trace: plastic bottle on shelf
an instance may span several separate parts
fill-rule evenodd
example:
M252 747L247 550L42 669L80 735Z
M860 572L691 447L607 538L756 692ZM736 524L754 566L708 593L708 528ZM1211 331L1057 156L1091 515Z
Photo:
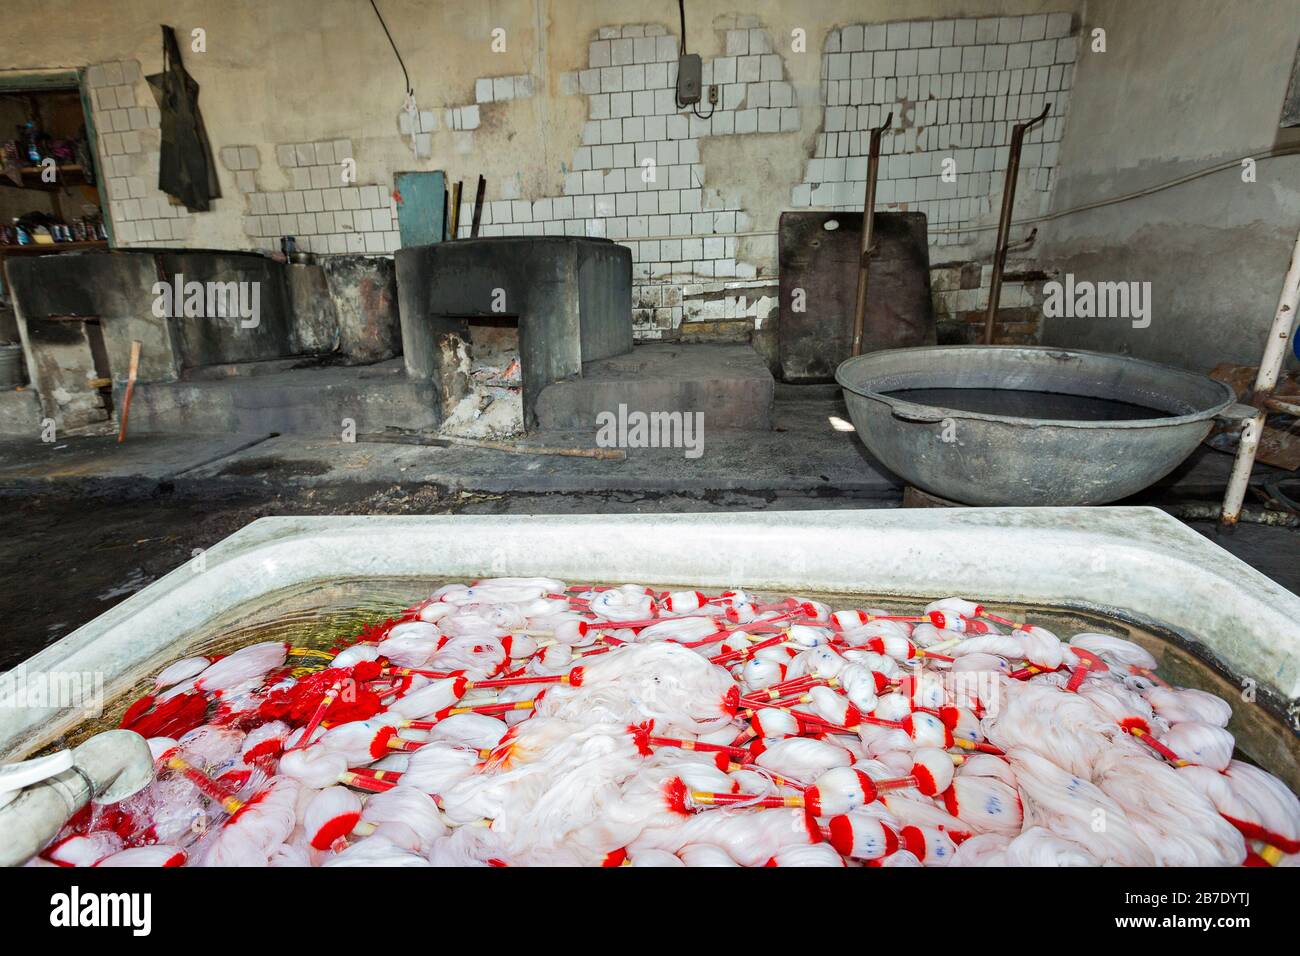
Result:
M27 121L22 128L23 132L24 148L28 161L35 165L39 165L42 159L42 157L37 145L37 135L33 121Z

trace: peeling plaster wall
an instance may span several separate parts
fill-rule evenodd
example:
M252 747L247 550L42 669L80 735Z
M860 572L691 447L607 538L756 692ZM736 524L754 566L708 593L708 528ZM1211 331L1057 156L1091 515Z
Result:
M31 71L116 64L133 80L106 86L101 133L123 134L102 144L107 175L120 180L110 207L120 243L208 248L277 248L279 235L294 234L308 251L386 254L395 248L393 173L414 169L445 169L450 182L464 180L463 231L478 174L488 177L486 232L607 235L634 248L638 335L652 339L699 319L761 324L776 312L776 229L779 213L794 204L852 207L860 129L837 128L852 104L852 38L885 35L882 57L868 71L891 80L887 53L917 50L918 74L902 73L902 83L881 92L899 100L890 163L881 171L897 209L920 200L941 151L970 149L971 174L988 178L988 194L963 206L935 193L935 227L990 225L996 217L1011 98L998 87L1012 45L1039 42L1024 77L1067 88L1070 62L1058 42L1070 34L1084 0L826 0L810 4L687 0L687 43L705 61L705 83L718 83L723 96L713 123L673 109L661 112L663 95L671 96L678 26L674 4L651 10L640 0L388 0L380 5L409 70L416 110L404 110L404 77L369 6L352 0L56 0L6 11L0 71ZM207 53L183 52L185 64L198 83L224 195L209 213L182 215L156 193L156 117L140 74L161 68L159 23L170 23L184 40L195 27L206 29ZM969 75L970 92L910 96L908 75L921 76L921 57L943 75L944 45L967 47L949 75ZM1055 114L1017 204L1027 215L1040 211L1054 179L1047 145L1065 118ZM936 267L988 257L991 229L947 233L934 251ZM987 139L939 128L966 122L959 111L955 124L928 115L927 98L952 101L988 127ZM646 143L664 176L652 191L617 186L616 171L638 168ZM631 146L633 166L597 166L596 147ZM344 158L355 158L357 180L336 185L317 181ZM655 74L622 90L628 67L655 67ZM927 21L963 23L946 43ZM644 120L664 117L664 137L646 138ZM828 82L848 68L848 101ZM937 130L933 142L913 142L918 125ZM618 142L604 142L611 119L621 121ZM493 52L493 30L504 29L503 52ZM118 86L129 86L128 104L116 101ZM801 30L805 46L794 51L791 39Z
M1151 325L1143 330L1122 319L1043 318L1045 342L1125 353L1203 371L1221 362L1258 364L1300 222L1300 156L1258 160L1255 183L1244 183L1237 161L1271 147L1300 145L1300 131L1277 126L1300 36L1300 18L1295 0L1253 0L1249 3L1223 3L1212 0L1089 0L1082 20L1083 46L1077 77L1078 92L1061 149L1060 177L1053 194L1053 210L1064 210L1117 195L1141 191L1225 161L1233 168L1131 201L1068 215L1043 225L1038 255L1061 273L1072 273L1077 280L1151 282ZM1106 53L1089 52L1089 35L1096 28L1106 29Z

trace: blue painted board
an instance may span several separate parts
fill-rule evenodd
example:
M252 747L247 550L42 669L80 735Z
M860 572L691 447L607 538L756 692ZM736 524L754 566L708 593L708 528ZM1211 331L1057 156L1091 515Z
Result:
M396 173L394 178L401 247L426 245L442 241L444 237L444 225L446 177L443 171L413 171Z

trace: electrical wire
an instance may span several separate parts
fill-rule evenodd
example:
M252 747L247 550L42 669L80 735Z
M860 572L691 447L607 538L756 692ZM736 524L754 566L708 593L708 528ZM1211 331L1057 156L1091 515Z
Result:
M681 35L679 47L679 57L687 56L686 35L686 27L684 7L684 0L679 0L679 8ZM689 105L694 115L702 120L709 120L716 111L717 107L715 103L708 114L702 114L699 109L699 100ZM678 99L675 91L674 95L675 103L678 109L684 108L687 104Z
M375 0L370 0L371 5L387 37L402 70L404 77L406 92L408 96L414 92L410 82L408 72L400 53L384 20L378 8Z

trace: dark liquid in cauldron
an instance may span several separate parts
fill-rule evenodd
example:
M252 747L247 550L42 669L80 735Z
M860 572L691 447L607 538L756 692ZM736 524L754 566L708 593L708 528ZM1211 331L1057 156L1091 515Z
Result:
M925 388L901 390L884 393L888 397L920 404L976 413L1034 419L1081 421L1124 421L1173 417L1171 413L1139 405L1108 399L1029 390L962 388Z

